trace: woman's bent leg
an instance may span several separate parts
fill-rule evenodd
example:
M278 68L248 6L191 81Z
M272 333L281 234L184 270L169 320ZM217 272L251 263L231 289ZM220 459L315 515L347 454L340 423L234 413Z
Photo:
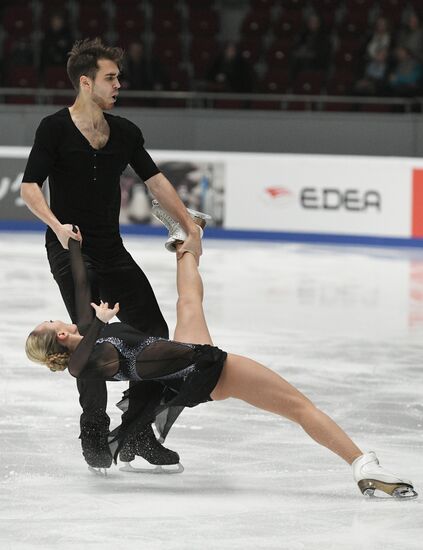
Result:
M211 396L214 400L225 399L231 397L240 399L256 407L285 417L299 424L315 441L331 450L350 464L363 453L337 424L331 418L321 411L305 396L276 373L253 360L240 356L229 354L220 378Z
M177 289L178 293L177 312L177 322L174 335L174 340L181 342L201 344L212 344L204 314L202 303L203 299L203 285L201 277L198 270L196 260L193 254L186 252L177 262Z

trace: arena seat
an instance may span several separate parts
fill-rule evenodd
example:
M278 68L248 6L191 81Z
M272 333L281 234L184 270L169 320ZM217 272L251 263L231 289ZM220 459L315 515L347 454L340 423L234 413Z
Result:
M6 87L19 88L35 88L38 84L38 75L35 68L32 66L22 66L20 67L12 67L6 74L4 83ZM34 96L19 95L7 96L7 102L17 104L35 104Z
M269 11L275 7L278 3L277 0L250 0L250 9L253 11L262 11L264 12Z
M130 6L132 7L117 5L114 21L116 32L123 37L127 33L134 34L138 33L139 34L145 30L145 15L139 10L138 6Z
M47 66L44 72L44 85L46 88L59 89L68 89L72 88L72 86L68 76L67 71L65 67L51 66Z
M274 22L272 25L272 30L275 36L279 38L289 37L294 38L302 32L304 24L304 19L302 11L284 11Z
M168 36L163 37L159 36L156 36L152 51L154 57L168 67L174 67L179 65L182 60L182 46L179 38L177 35L172 37Z
M294 11L297 10L301 10L305 8L307 4L307 0L281 0L282 7L285 9Z
M356 79L354 74L345 70L343 67L337 71L333 73L326 83L325 88L326 95L341 96L346 96L350 95ZM353 103L324 102L321 108L325 111L340 112L354 110L355 106Z
M181 17L178 11L171 9L165 9L159 8L155 6L153 11L152 26L153 33L156 35L165 36L169 36L179 34L181 31Z
M270 46L266 54L266 60L268 68L279 69L288 68L290 63L290 56L291 54L293 41L291 37L287 37L289 38L275 40Z
M270 68L264 76L259 83L259 92L263 93L282 94L290 92L291 81L291 77L290 72L286 69L282 69L278 68L276 69Z
M270 17L268 13L262 12L250 12L246 14L246 15L242 23L241 28L241 33L242 37L247 38L261 38L268 31L270 24Z
M97 36L103 36L108 29L108 19L105 12L101 6L96 7L81 5L78 14L78 29L80 33L84 38L87 37L93 38Z
M23 5L18 5L14 6L11 6L4 9L1 21L4 30L8 35L16 37L27 35L33 31L33 13L31 8Z
M293 84L293 92L300 95L306 94L317 95L321 93L324 80L325 80L325 73L322 71L302 71L297 75Z
M211 9L214 3L214 0L185 0L185 3L189 10L190 9Z
M211 64L215 58L219 50L219 43L213 38L194 38L191 42L189 50L189 56L194 72L195 78L204 78Z
M252 39L245 39L241 40L238 46L240 53L244 59L253 64L257 62L262 52L263 47L261 38L254 38Z
M368 13L371 8L373 8L375 3L374 0L345 0L345 7L348 12L359 12L363 11Z
M188 22L188 29L193 36L205 37L206 36L214 36L219 33L220 27L220 19L218 13L213 10L208 10L196 8L189 11Z
M369 103L367 104L363 104L359 106L359 110L360 112L371 113L391 113L394 111L394 107L391 105L373 103Z
M341 47L337 49L333 58L334 67L337 68L341 67L347 71L351 73L355 73L360 70L363 63L362 57L358 50L345 47L346 48Z

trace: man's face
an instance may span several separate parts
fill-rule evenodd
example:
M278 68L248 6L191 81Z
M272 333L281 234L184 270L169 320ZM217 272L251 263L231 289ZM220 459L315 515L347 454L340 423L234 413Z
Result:
M118 79L120 72L118 66L113 61L105 59L100 59L98 62L99 69L93 82L92 93L91 99L103 110L108 110L112 109L117 99L119 89L121 86Z

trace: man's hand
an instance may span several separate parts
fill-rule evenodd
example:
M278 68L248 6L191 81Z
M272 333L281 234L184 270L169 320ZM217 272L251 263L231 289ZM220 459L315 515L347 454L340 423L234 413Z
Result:
M78 227L70 224L62 224L56 231L56 235L60 243L64 249L68 249L68 242L70 238L82 242L82 236ZM72 229L76 227L77 233Z
M106 323L112 319L119 311L119 303L116 303L113 308L109 308L108 303L101 301L99 305L92 303L91 304L96 313L96 317L103 322Z
M181 247L177 251L177 258L179 259L183 256L184 252L188 250L193 253L196 259L198 266L201 254L202 256L202 247L200 235L200 229L197 225L195 233L190 233Z

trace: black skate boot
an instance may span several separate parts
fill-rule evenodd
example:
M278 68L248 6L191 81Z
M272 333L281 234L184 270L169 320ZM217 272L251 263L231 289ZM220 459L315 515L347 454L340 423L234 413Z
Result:
M140 473L181 473L184 467L180 464L178 453L166 448L158 442L155 436L151 425L148 425L139 433L128 441L122 448L119 454L119 459L126 464L120 470L129 472ZM141 457L146 460L151 464L156 466L156 468L134 468L129 463L134 460L136 455ZM163 466L177 466L172 469L167 468L163 468Z
M90 471L97 474L106 475L106 469L110 467L112 463L112 456L108 444L109 425L110 421L106 415L100 418L81 421L81 431L80 436L83 455L88 465Z

